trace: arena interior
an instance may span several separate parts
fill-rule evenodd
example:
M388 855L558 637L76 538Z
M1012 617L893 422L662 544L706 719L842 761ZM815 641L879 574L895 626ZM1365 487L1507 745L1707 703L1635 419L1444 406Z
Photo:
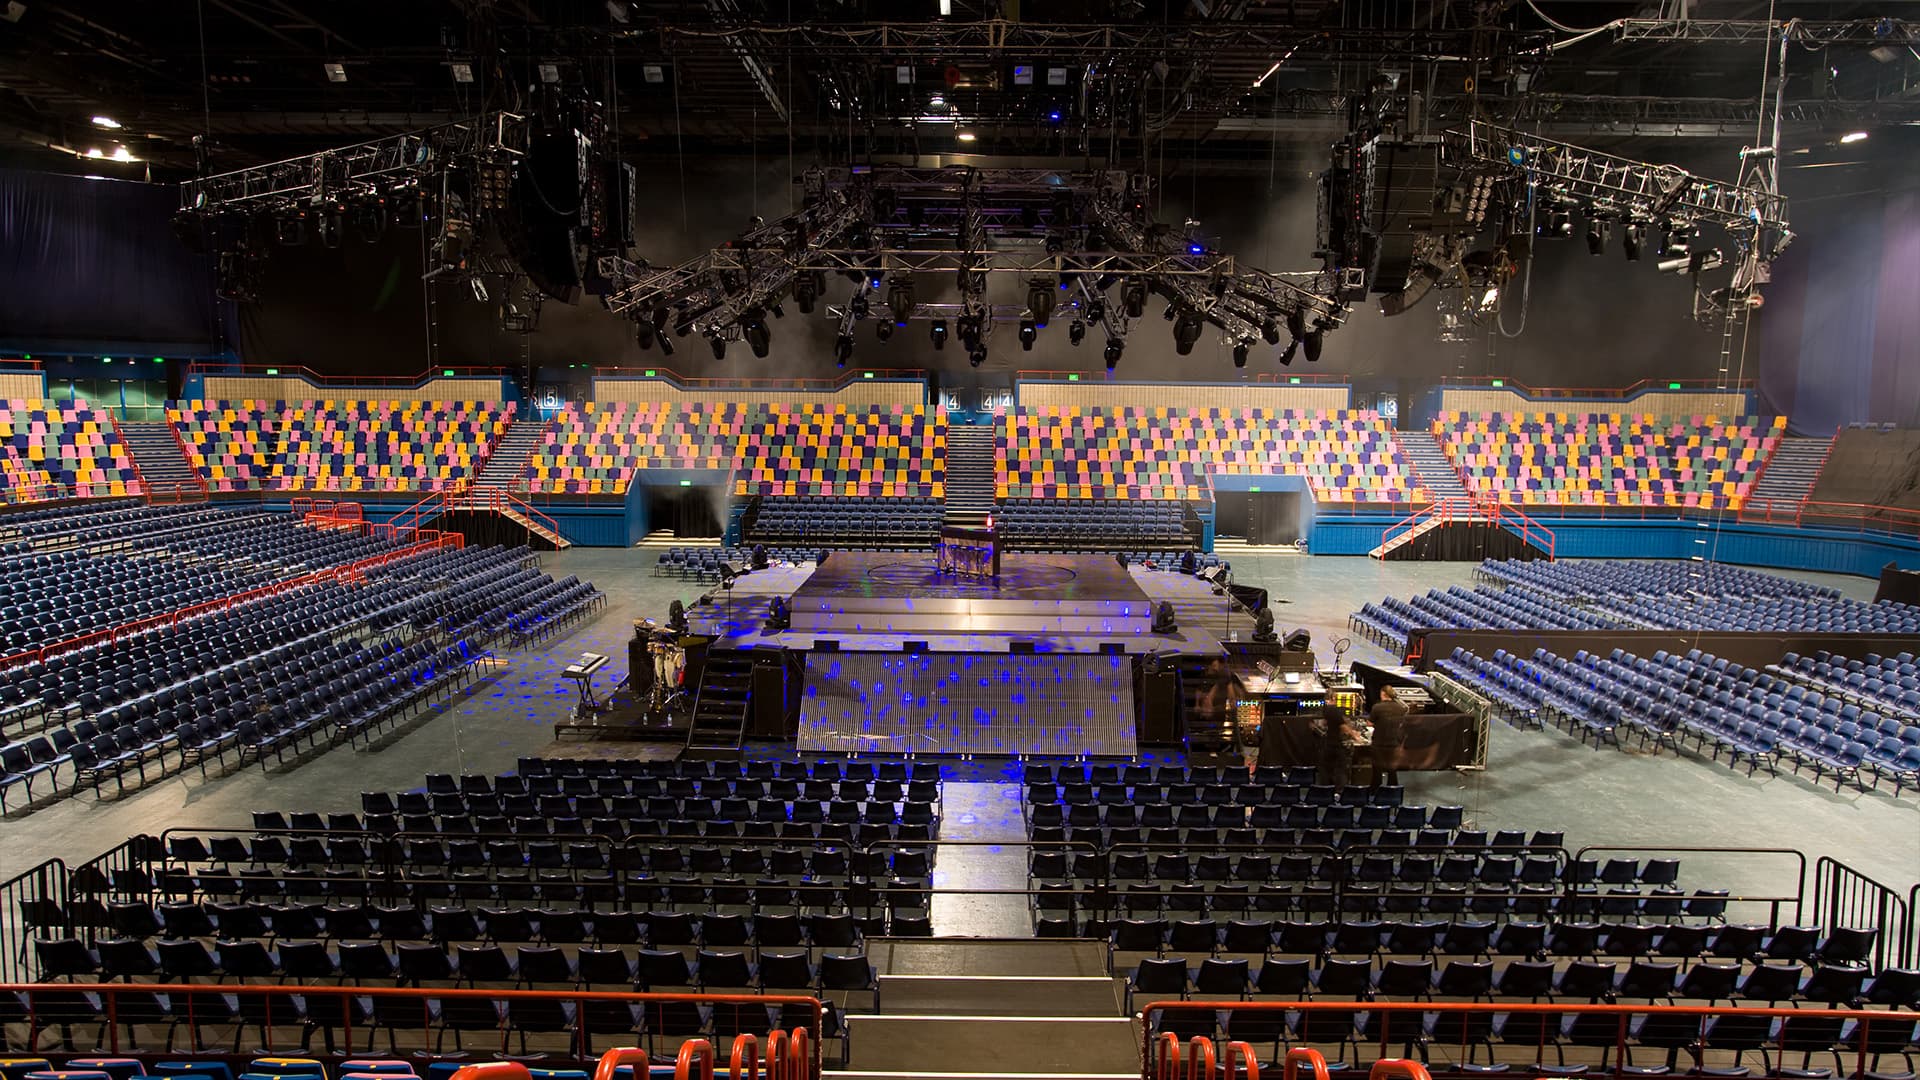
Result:
M1472 1080L1485 1077L1914 1080L1920 1016L1920 20L1899 0L208 0L149 4L6 0L0 28L0 1080L637 1080L642 1077Z

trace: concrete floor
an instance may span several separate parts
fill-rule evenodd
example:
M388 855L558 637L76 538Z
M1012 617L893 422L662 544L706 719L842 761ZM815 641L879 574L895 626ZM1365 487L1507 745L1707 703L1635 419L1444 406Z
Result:
M418 787L425 772L498 772L513 769L517 757L554 752L552 723L570 714L575 693L558 671L582 651L609 653L621 671L632 619L663 615L670 600L692 601L706 586L651 575L657 553L648 550L576 549L546 557L547 570L595 581L611 598L605 613L529 653L505 652L506 667L371 750L334 749L287 771L251 769L203 783L196 769L123 798L60 800L0 822L0 880L53 857L83 861L137 833L177 826L247 826L252 809L357 811L360 791ZM1569 845L1774 847L1838 859L1904 893L1920 878L1920 797L1822 790L1792 776L1749 778L1703 760L1590 749L1557 732L1523 732L1495 725L1489 769L1482 773L1408 774L1408 802L1463 805L1478 828L1565 829ZM1277 609L1281 627L1306 626L1325 662L1336 639L1347 637L1346 617L1365 601L1470 581L1472 564L1385 563L1359 557L1234 554L1235 578L1291 602ZM940 859L937 884L951 890L1024 886L1017 787L996 781L1016 771L982 763L955 771L946 796L946 837L984 842L948 850ZM1722 857L1683 855L1683 886L1726 886L1748 895L1796 893L1797 861L1787 856ZM1013 935L1031 931L1018 898L950 894L935 899L936 928L942 933ZM1866 579L1811 575L1856 597L1870 600L1875 584ZM1346 658L1390 663L1389 654L1355 637Z

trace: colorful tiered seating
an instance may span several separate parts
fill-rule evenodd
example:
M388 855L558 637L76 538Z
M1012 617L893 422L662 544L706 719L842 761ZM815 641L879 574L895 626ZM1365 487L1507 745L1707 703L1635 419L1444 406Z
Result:
M1349 503L1426 501L1427 493L1413 482L1413 474L1385 422L1376 413L1344 410L1294 411L1250 409L1081 408L1052 406L1014 409L1001 418L996 435L996 498L1139 499L1204 499L1209 474L1303 476L1317 501Z
M6 501L25 502L77 497L103 497L137 495L142 491L138 473L109 416L80 401L64 405L40 400L0 400L0 475L4 475Z
M614 403L603 407L590 402L566 407L550 425L545 445L533 453L525 476L536 490L576 494L616 494L624 492L636 472L649 469L705 469L734 471L736 495L826 495L940 498L944 492L945 417L916 405L867 409L816 405L794 406L730 404L688 407L669 403Z
M929 415L921 405L849 410L846 406L806 406L772 409L746 432L739 448L735 495L794 496L863 496L944 498L946 420L943 410Z
M189 459L211 491L225 492L261 489L281 461L280 430L286 414L285 403L249 400L231 401L188 400L168 409L168 418L186 448Z
M282 418L278 457L268 468L270 488L293 491L438 491L473 473L492 445L512 422L514 403L414 401L310 401L288 409Z
M1514 504L1589 506L1616 505L1738 509L1750 491L1764 463L1785 434L1785 419L1741 418L1731 421L1712 416L1664 419L1648 415L1561 412L1467 414L1448 411L1433 421L1433 433L1471 492Z

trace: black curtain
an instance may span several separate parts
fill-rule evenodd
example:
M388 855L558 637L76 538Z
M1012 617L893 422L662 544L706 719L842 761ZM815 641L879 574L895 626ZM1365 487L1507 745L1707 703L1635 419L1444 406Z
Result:
M220 303L216 300L210 258L194 254L173 233L170 220L179 196L174 187L16 170L0 170L0 340L55 352L65 345L85 351L120 343L131 346L220 345L224 339Z

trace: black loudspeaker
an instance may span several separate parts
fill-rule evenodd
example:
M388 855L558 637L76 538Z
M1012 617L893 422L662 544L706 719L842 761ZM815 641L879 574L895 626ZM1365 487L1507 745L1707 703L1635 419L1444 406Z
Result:
M908 640L903 642L902 647L902 651L909 654L924 654L929 651L927 641Z
M1035 655L1036 651L1035 643L1030 640L1015 640L1010 643L1009 653L1013 655Z
M1099 655L1108 656L1116 656L1125 655L1125 649L1123 643L1115 642L1102 642L1099 647Z
M1900 569L1894 562L1889 562L1882 569L1874 603L1897 602L1920 605L1920 571Z
M637 174L631 163L602 160L597 167L596 183L603 193L604 214L595 220L594 237L601 247L631 248L635 243L638 208Z
M1139 743L1143 745L1180 744L1178 678L1176 671L1165 670L1141 674Z
M813 646L813 651L820 652L839 652L839 642L834 639L815 639Z
M752 704L751 735L760 738L785 738L785 727L787 684L784 667L779 663L756 663L751 670L751 700Z

